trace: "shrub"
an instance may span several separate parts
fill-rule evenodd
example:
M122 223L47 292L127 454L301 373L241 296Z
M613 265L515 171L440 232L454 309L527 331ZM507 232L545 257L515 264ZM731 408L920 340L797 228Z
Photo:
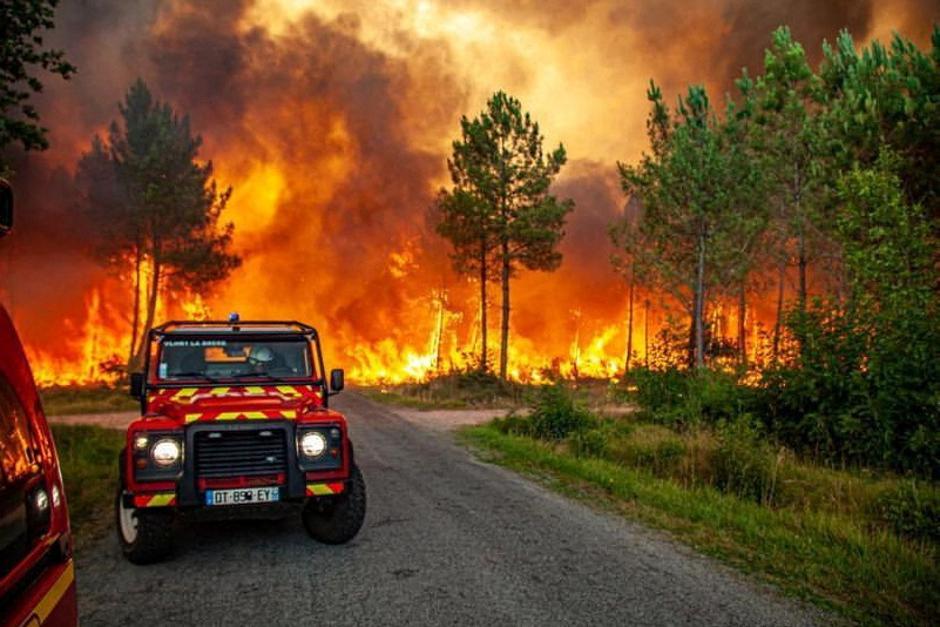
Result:
M635 398L645 418L652 421L681 428L703 423L714 424L722 420L730 420L748 411L753 402L751 391L738 383L736 374L713 370L692 371L675 369L655 370L642 368L631 371L629 381L636 387Z
M685 383L686 373L676 368L670 368L663 370L654 370L647 368L633 368L628 374L626 382L635 386L635 400L643 412L648 417L652 419L675 406L684 396L686 392L686 387Z
M502 433L512 435L527 436L531 434L532 430L531 422L528 417L511 414L503 418L498 418L493 421L494 426Z
M687 451L681 437L670 429L657 425L644 425L635 429L633 433L610 444L608 456L613 460L628 466L645 469L661 477L673 477Z
M940 490L911 480L901 482L897 489L886 493L879 500L878 505L882 517L898 534L917 540L926 540L936 543L940 542Z
M561 383L557 383L551 386L546 386L537 391L532 407L533 411L530 417L531 433L535 438L558 441L567 437L572 433L585 430L595 424L596 420L592 413L576 399L574 393Z
M580 457L602 457L606 455L608 444L608 434L603 428L591 428L583 431L577 431L571 437L571 447L574 454Z
M750 416L744 416L722 423L718 430L718 446L714 455L714 467L716 487L725 492L766 505L773 505L777 474L778 460L774 447L764 437L755 421Z

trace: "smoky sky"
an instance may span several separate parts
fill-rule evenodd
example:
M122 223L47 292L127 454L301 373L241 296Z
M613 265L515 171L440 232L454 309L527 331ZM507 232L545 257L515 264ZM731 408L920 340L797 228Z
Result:
M487 67L460 67L452 45L443 37L420 38L406 30L394 30L403 54L392 55L363 40L367 3L348 2L335 20L304 13L276 35L249 18L260 7L251 0L62 0L48 42L64 50L80 71L70 82L45 76L46 89L35 101L53 146L45 153L6 152L15 172L18 213L17 232L0 245L0 294L11 307L27 343L45 344L54 341L53 323L62 317L80 317L88 290L107 276L92 256L97 229L76 210L72 173L82 151L118 117L117 105L134 79L143 78L157 96L191 118L192 128L205 139L201 156L233 179L275 165L282 177L275 217L261 224L241 205L236 239L247 264L221 292L232 301L246 296L239 290L253 278L245 309L265 313L264 304L276 303L275 313L315 316L347 340L377 341L411 331L398 314L426 296L429 286L450 286L460 294L473 291L449 272L445 246L424 220L439 185L446 180L445 151L430 147L427 138L443 138L438 147L457 136L460 115L474 115L485 103L472 100L470 81L486 74ZM610 65L644 81L654 77L671 95L698 81L723 91L744 66L758 74L771 30L787 23L815 62L822 42L846 28L861 41L874 25L876 3L852 0L771 2L757 0L671 1L536 1L500 2L461 0L452 4L543 33L545 47L579 28L597 34ZM555 275L532 275L521 278L515 322L523 334L546 328L545 310L559 288L586 302L597 317L607 319L621 310L622 282L611 269L607 227L623 210L614 166L588 154L569 154L570 160L554 191L577 202L562 247L564 263ZM936 2L899 1L905 12L897 27L914 29L920 38L938 14ZM613 113L593 126L616 134L621 121ZM645 112L644 94L639 92L629 115ZM505 63L517 74L529 71L507 55ZM645 146L643 135L628 138L632 145ZM520 76L520 85L535 83L536 76Z

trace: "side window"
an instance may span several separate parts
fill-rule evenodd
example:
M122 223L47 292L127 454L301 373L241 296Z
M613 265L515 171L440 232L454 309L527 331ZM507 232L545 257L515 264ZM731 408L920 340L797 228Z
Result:
M7 381L0 377L0 486L5 487L16 483L31 473L35 462L34 455L35 450L26 415L21 404Z

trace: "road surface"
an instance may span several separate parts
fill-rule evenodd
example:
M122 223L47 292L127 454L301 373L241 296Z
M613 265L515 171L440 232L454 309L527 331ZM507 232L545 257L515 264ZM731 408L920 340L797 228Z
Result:
M123 560L113 533L78 556L78 590L82 625L267 625L350 624L361 625L434 624L541 625L572 624L649 625L800 625L826 622L827 617L776 594L648 529L568 500L506 470L479 461L453 441L452 433L408 420L352 392L336 398L334 406L347 413L368 490L368 515L362 533L347 546L328 547L307 538L299 520L202 523L184 528L173 560L141 568Z

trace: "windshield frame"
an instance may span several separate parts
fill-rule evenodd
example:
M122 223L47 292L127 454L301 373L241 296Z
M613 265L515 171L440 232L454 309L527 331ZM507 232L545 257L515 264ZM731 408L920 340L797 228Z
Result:
M323 358L317 333L312 330L305 332L274 332L256 333L249 331L231 331L163 333L156 330L151 331L149 339L149 349L146 353L144 367L147 388L167 388L226 385L230 387L285 383L292 384L302 383L318 386L325 386ZM197 341L225 340L230 341L251 342L304 341L310 358L311 374L299 376L274 377L269 375L229 377L212 377L202 376L168 380L160 378L156 369L159 359L154 360L163 351L163 342L175 338Z

